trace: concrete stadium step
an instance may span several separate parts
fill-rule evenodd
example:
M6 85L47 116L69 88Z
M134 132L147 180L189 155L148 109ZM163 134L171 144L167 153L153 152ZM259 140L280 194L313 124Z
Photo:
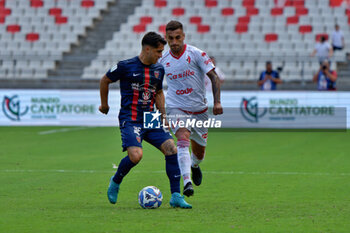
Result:
M73 45L70 52L64 55L62 60L58 64L55 70L49 70L49 78L74 78L79 79L82 75L85 66L89 66L92 60L96 57L99 50L105 47L106 42L112 39L114 33L120 29L121 24L127 22L128 15L132 14L137 6L141 5L142 0L116 0L108 5L108 11L102 13L102 17L94 23L93 28L89 28L85 36L80 38L78 45Z

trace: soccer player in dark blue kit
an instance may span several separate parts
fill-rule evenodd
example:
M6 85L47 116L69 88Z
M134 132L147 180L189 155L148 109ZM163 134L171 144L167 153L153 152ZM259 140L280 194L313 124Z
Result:
M156 62L162 55L166 41L158 34L154 32L149 32L142 38L142 50L139 56L127 60L121 61L115 66L110 69L100 81L100 89L101 105L99 108L100 112L107 114L109 110L108 101L109 84L120 80L121 106L119 115L119 119L123 151L127 151L128 155L122 159L114 176L111 178L107 193L110 203L116 204L120 185L123 179L134 166L139 163L143 155L142 144L143 139L157 148L165 155L166 165L166 172L169 178L172 196L170 202L171 207L192 208L184 199L180 194L180 180L181 176L177 156L177 149L171 134L162 128L156 129L143 128L143 118L144 112L153 111L155 105L163 117L165 117L165 100L162 88L164 73L164 69L162 65Z

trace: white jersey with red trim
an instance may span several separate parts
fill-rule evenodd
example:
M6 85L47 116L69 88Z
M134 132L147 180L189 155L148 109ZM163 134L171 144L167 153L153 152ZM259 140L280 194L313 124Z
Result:
M205 80L206 74L210 71L215 68L215 67L206 53L199 49L193 46L184 44L185 47L183 53L178 57L173 55L170 50L165 53L159 62L164 66L166 79L167 80L168 88L166 99L167 108L178 108L190 111L201 111L207 107Z

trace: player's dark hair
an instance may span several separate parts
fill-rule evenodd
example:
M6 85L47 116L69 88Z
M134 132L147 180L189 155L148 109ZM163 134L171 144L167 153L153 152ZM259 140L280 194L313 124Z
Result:
M320 40L321 40L322 43L326 41L326 37L325 36L321 36Z
M183 26L182 23L178 22L180 21L173 20L169 22L168 23L166 26L166 31L174 31L178 29L179 29L183 30Z
M162 36L155 32L149 32L144 35L144 36L141 43L142 45L143 46L148 45L154 48L158 48L160 45L161 44L165 45L166 43L165 39Z

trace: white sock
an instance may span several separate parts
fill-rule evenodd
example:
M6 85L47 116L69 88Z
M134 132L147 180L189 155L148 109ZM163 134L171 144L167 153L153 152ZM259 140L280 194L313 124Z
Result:
M204 159L204 156L202 160L198 159L196 155L192 152L191 157L192 162L191 166L195 168L197 168L199 165Z
M181 173L183 178L184 183L184 187L187 183L191 182L191 176L190 178L191 170L191 157L189 151L189 141L181 140L176 144L178 144L177 148L178 152L178 160Z

